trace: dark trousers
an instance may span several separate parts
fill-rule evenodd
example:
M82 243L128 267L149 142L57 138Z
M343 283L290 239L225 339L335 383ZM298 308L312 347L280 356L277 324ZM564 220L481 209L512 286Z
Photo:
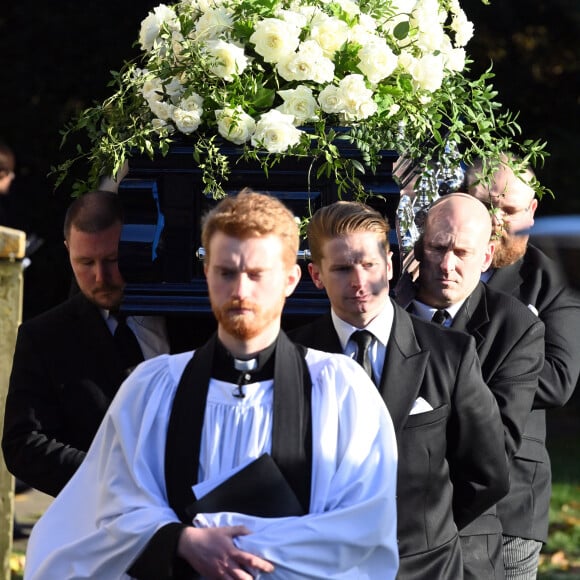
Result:
M492 534L483 534L477 535L461 536L461 544L464 569L464 576L465 580L505 580L502 551L502 536L499 532Z

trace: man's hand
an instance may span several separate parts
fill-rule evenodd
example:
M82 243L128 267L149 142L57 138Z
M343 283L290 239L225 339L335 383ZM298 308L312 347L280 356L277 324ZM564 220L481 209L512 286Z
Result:
M230 527L204 528L187 527L182 531L178 543L178 555L186 561L205 578L214 579L232 578L239 580L251 580L254 576L248 571L253 569L260 572L271 573L274 569L272 564L254 555L237 549L232 541L234 537L251 533L245 526L232 526Z

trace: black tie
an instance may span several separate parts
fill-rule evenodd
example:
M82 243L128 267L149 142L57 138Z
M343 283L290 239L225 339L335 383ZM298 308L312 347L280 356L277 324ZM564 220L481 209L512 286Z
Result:
M360 330L354 332L351 336L351 338L357 345L356 361L360 364L371 379L373 378L372 367L370 357L369 348L372 342L373 334L366 330Z
M439 325L445 325L448 320L449 320L450 316L448 312L444 309L439 309L434 312L431 321Z
M131 370L144 360L143 354L136 337L134 333L127 324L125 315L117 314L115 317L118 323L113 336L125 368Z

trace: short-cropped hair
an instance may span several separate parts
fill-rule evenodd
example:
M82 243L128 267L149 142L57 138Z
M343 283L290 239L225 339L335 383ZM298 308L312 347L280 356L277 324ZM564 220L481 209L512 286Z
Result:
M315 264L320 264L322 257L322 246L325 241L350 234L362 232L372 232L381 237L381 241L386 252L389 252L389 223L380 212L360 202L339 201L317 210L308 224L307 233L311 259Z
M87 233L97 233L105 230L118 223L122 224L124 219L122 205L118 195L108 191L95 190L84 194L71 203L66 213L64 223L64 236L66 240L69 240L72 227L78 230Z
M266 194L253 191L249 188L245 188L236 195L225 198L204 216L202 223L202 244L205 250L205 260L209 258L210 241L215 233L219 231L228 236L240 239L244 239L274 235L281 239L284 249L284 261L289 266L296 263L299 240L299 228L295 217L289 209L277 198Z

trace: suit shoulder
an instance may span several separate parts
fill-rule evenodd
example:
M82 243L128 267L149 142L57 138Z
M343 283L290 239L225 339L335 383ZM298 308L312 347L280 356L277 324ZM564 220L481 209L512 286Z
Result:
M558 263L538 248L530 244L529 243L523 258L524 263L532 264L538 268L548 270L558 270Z
M58 328L66 320L77 315L81 312L81 300L79 296L75 296L62 303L52 307L52 308L34 317L23 322L21 326L25 331L30 330L36 332Z
M485 285L485 291L489 313L494 318L501 317L505 318L507 323L511 325L514 330L517 328L529 328L535 326L539 326L543 327L543 323L537 315L527 306L518 299L513 296L502 291L490 288Z
M301 343L307 343L307 341L312 335L315 325L314 321L309 323L286 331L287 336L294 342Z

